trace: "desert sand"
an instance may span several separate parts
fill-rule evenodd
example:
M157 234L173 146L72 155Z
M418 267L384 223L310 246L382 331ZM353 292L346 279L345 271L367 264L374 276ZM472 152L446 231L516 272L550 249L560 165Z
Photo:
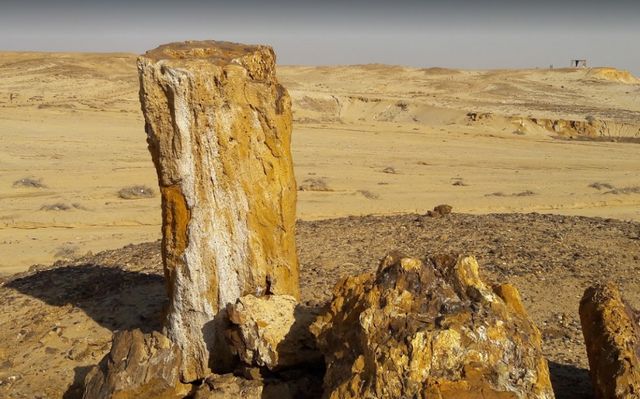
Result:
M299 191L298 218L308 221L350 215L422 213L440 203L452 204L456 212L479 214L498 212L537 212L640 220L640 157L637 142L640 137L640 83L632 74L610 68L536 70L463 71L438 68L422 69L380 65L337 67L279 66L278 77L291 93L294 111L293 155ZM160 211L155 172L146 148L144 126L139 104L134 54L1 53L0 58L0 248L0 273L15 273L38 263L42 264L132 243L152 241L160 236ZM157 191L153 197L122 199L118 190L139 184ZM603 140L582 140L595 132ZM595 128L585 132L590 120Z
M442 251L477 254L484 275L491 280L512 282L521 292L528 311L542 331L557 398L591 398L586 358L577 315L578 302L585 287L608 278L619 284L632 304L638 305L638 260L640 256L640 81L628 73L610 68L537 70L465 71L437 68L423 69L380 65L340 67L280 66L279 79L291 91L294 113L293 153L298 186L298 250L300 259L302 299L309 306L320 306L330 297L330 287L341 277L374 269L379 258L396 247L414 257ZM0 321L0 398L80 397L84 375L109 349L112 331L139 327L147 331L159 328L165 298L159 249L160 208L155 171L146 148L134 54L77 54L0 53L0 259L0 302L5 312ZM424 212L443 202L453 206L454 214L441 218L426 217ZM140 196L121 195L120 190L138 186L146 187Z

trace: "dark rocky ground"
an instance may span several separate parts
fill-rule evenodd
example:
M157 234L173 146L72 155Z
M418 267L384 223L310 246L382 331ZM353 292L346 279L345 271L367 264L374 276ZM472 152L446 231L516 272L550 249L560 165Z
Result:
M633 305L640 304L640 223L597 218L533 214L453 215L435 218L419 215L349 217L331 220L298 222L298 247L301 265L302 301L315 307L330 299L332 286L342 277L373 270L382 256L394 249L419 257L435 253L463 253L476 255L487 280L513 283L520 291L528 311L543 333L546 353L557 398L592 398L586 357L578 315L578 304L585 288L598 281L611 280L618 284ZM165 302L159 242L129 246L68 262L59 262L51 267L34 266L29 272L5 278L0 282L0 300L3 310L0 320L0 398L75 398L81 393L81 382L90 365L96 363L108 349L112 330L139 328L148 331L159 328L162 307Z

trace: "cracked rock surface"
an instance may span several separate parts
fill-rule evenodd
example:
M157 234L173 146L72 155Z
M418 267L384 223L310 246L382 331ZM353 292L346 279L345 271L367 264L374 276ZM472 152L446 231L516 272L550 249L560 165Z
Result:
M165 329L167 336L180 347L183 354L182 380L186 382L204 378L213 370L224 370L230 368L230 356L220 338L225 323L220 311L243 295L284 294L299 298L298 267L295 245L295 220L296 188L290 151L291 131L291 102L286 89L278 83L275 73L275 54L270 47L210 41L191 41L160 46L139 58L140 96L150 151L157 171L162 201L162 250L169 300Z
M89 372L85 380L84 399L128 399L141 398L174 399L182 398L189 392L191 387L180 383L179 374L181 359L178 347L171 342L168 338L157 332L146 334L137 329L132 331L125 331L117 332L114 336L111 350L100 363Z
M233 350L244 364L260 367L266 367L271 370L307 364L322 363L322 357L315 346L315 339L309 330L309 326L315 320L316 312L302 306L292 297L284 295L280 296L274 295L259 297L248 295L239 299L234 305L230 305L228 311L230 326L227 335Z
M640 391L640 315L624 300L620 291L615 284L609 282L587 288L580 304L580 315L590 368L590 374L596 397L599 399L639 397Z
M384 258L376 272L347 278L336 286L328 311L313 324L312 330L317 336L320 350L324 353L327 369L324 381L324 398L484 398L545 399L554 398L547 362L543 356L541 334L526 313L517 290L508 283L491 288L480 279L477 261L472 257L436 256L423 261L393 253Z

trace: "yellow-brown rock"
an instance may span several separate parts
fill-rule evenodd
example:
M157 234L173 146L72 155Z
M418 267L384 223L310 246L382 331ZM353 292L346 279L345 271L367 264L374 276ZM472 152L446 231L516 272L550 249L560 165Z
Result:
M117 332L114 336L111 349L99 365L94 367L87 375L85 382L84 399L180 399L189 393L191 386L179 383L181 359L179 348L163 335L157 332L149 334L144 334L139 330Z
M596 398L602 399L640 398L640 330L638 314L626 303L617 287L611 283L591 287L586 290L580 304L580 316L589 362L591 378Z
M392 254L383 259L377 273L348 278L336 286L330 308L310 327L318 339L319 348L325 355L327 370L324 381L324 398L403 398L441 399L494 398L507 399L554 398L547 363L542 354L540 332L526 314L516 289L507 285L492 289L479 278L477 261L472 257L439 256L422 261Z
M149 148L157 171L162 200L163 232L163 258L170 302L167 312L165 331L169 338L180 346L184 357L182 373L183 382L207 377L211 369L225 368L225 352L220 333L224 323L219 311L243 295L286 294L298 298L298 267L294 240L296 189L290 152L291 128L291 105L288 93L276 80L274 51L268 46L251 46L222 42L205 41L168 44L148 52L138 60L140 83L140 98L145 119Z
M315 346L315 338L309 331L310 324L314 321L316 314L298 304L294 297L283 295L272 295L259 297L248 295L241 298L233 305L229 305L228 312L230 324L227 334L233 352L239 356L242 362L248 365L268 368L272 370L287 367L312 364L322 364L322 357Z

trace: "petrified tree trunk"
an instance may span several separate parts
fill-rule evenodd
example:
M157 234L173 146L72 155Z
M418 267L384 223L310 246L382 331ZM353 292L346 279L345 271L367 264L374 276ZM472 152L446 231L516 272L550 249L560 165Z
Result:
M600 284L587 288L580 303L579 313L589 362L591 378L596 399L638 398L640 390L640 314L635 310L624 300L620 291L614 283Z
M211 367L220 368L214 357L225 350L215 342L221 331L219 311L245 294L286 294L299 297L298 268L294 239L296 192L290 150L291 128L291 103L287 92L278 82L275 75L275 55L270 47L207 41L176 43L162 46L139 57L140 96L150 151L157 170L162 199L163 235L163 260L170 302L165 326L166 334L182 348L183 357L182 377L185 382L205 377Z
M318 338L317 345L324 354L327 368L324 378L324 398L337 399L373 398L504 399L554 399L547 362L543 355L541 334L526 312L516 288L508 284L492 287L479 278L479 264L473 256L433 256L423 261L393 253L383 259L377 272L346 278L334 288L333 299L323 314L311 325L310 330Z

